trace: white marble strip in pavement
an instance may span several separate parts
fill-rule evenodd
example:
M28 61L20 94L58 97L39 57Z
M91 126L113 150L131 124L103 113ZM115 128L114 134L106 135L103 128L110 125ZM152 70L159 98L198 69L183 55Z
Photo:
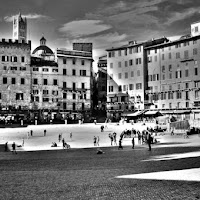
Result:
M145 161L158 161L178 159L193 157L200 157L200 151L195 151L197 152L190 152L184 153L172 154L164 155L156 156L146 160L142 160Z
M115 178L133 179L143 179L160 180L169 180L186 181L196 181L200 182L200 168L194 168L192 169L188 169L178 170L166 171L156 172L148 173L136 174L126 175L118 176Z

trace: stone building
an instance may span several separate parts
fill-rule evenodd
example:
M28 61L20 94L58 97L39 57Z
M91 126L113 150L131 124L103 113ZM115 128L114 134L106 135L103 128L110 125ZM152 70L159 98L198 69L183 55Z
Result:
M126 45L119 47L107 49L107 72L108 76L107 81L107 105L108 117L115 118L119 119L124 112L126 112L145 109L145 91L147 88L147 59L146 52L145 48L154 44L162 43L168 39L162 37L161 39L146 41L143 42L131 41Z
M27 110L31 108L31 100L30 96L31 86L30 59L31 51L31 43L29 40L27 44L23 39L21 42L17 40L14 41L10 39L8 40L3 39L0 43L0 83L1 87L0 88L0 101L2 110Z
M196 108L200 108L200 81L199 77L200 71L200 31L200 22L191 24L191 34L186 35L177 40L157 45L151 46L146 49L148 53L148 86L149 90L147 91L148 97L148 101L152 103L151 109L157 109L162 110L163 113L180 114L179 117L184 118L189 118L191 112L200 117L200 111Z
M56 49L56 57L58 65L59 82L59 86L62 90L62 96L60 104L60 109L64 111L69 111L74 113L73 117L76 118L78 114L84 114L91 111L93 107L92 98L93 79L92 74L93 76L92 64L93 60L91 52L74 50Z

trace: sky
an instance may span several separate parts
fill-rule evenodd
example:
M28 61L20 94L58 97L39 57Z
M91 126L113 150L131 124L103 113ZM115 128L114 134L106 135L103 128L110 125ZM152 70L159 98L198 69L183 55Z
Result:
M0 38L12 39L12 16L16 15L20 12L22 16L26 16L28 23L28 39L32 41L32 52L39 44L39 40L43 35L47 40L47 44L54 52L56 48L63 48L72 49L72 42L92 42L94 59L97 61L98 57L106 54L106 49L113 47L118 47L125 44L132 40L141 41L162 37L164 36L174 38L190 33L190 24L200 20L200 1L196 0L56 0L0 0Z

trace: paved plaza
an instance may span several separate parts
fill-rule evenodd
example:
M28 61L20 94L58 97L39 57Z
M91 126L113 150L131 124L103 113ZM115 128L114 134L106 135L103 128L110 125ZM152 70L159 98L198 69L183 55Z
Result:
M135 148L131 149L131 138L127 138L123 139L123 150L118 150L118 146L111 146L108 134L115 132L117 133L117 142L121 132L126 129L135 128L139 130L145 129L149 125L143 126L140 124L126 124L122 125L112 124L108 124L104 132L99 131L102 124L87 124L75 125L50 125L30 126L25 128L9 129L0 129L0 169L1 173L0 178L1 183L0 190L0 199L87 199L136 199L140 200L165 199L200 199L200 137L197 135L192 135L185 140L182 135L176 135L172 136L166 133L155 136L159 143L152 145L152 151L148 151L147 144L141 145L137 143L137 138L135 138ZM24 147L17 147L17 155L10 152L4 152L4 143L8 141L10 148L13 141L19 146L22 142L24 138ZM58 143L58 135L61 133L71 148L70 150L62 150L62 142ZM94 147L93 140L93 136L99 136L100 140L100 147L105 154L97 154L97 147ZM51 142L57 142L59 147L51 147ZM45 137L44 134L44 129L48 130ZM33 135L30 137L30 130L33 130ZM70 132L72 132L72 138L70 138Z

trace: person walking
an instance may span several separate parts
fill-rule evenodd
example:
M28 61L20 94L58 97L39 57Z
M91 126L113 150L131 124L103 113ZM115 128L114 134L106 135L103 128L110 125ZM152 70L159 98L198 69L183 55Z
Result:
M132 149L134 149L135 144L134 137L133 135L132 142Z
M22 140L22 147L24 147L24 137Z
M151 144L152 138L150 132L148 132L147 135L147 142L149 149L150 152L151 150Z
M62 141L63 145L63 149L65 149L65 141L63 137Z
M72 141L72 132L70 132L70 138Z
M119 145L118 150L121 149L123 150L122 141L122 139L119 140Z
M31 130L30 133L31 136L33 136L33 130Z
M58 136L58 140L60 143L61 139L61 134L59 134Z
M46 132L47 132L45 128L44 132L44 136L46 136Z
M99 146L99 142L100 140L99 136L97 136L96 141L97 146Z
M8 142L6 142L5 145L5 150L7 153L8 149Z
M12 147L12 153L13 153L17 154L16 150L16 146L15 142L13 142Z
M94 145L95 147L96 145L97 139L95 135L93 139Z

